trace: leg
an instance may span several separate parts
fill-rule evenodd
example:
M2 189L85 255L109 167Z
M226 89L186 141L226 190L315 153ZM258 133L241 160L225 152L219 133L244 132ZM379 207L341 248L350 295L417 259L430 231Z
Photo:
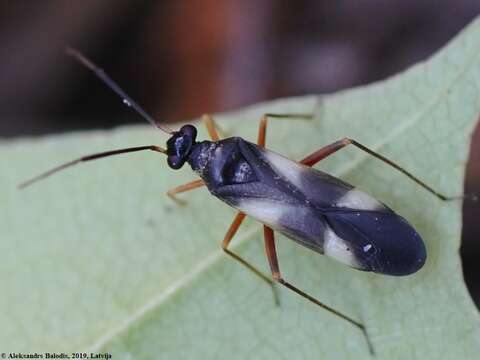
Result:
M268 284L272 289L274 297L275 302L277 305L279 304L277 294L276 294L273 281L267 276L260 271L255 267L239 256L228 249L228 246L233 237L238 230L246 216L243 212L238 212L226 234L222 242L222 248L224 252L243 265Z
M224 133L221 128L219 128L218 124L216 124L211 115L207 114L202 115L202 119L212 140L215 141L221 140L220 139L219 133L222 137L224 137Z
M283 279L280 272L275 246L274 233L272 229L264 225L264 233L266 253L269 264L273 275L273 279L290 290L303 297L315 304L348 322L362 331L366 338L370 352L373 354L373 348L368 337L365 327L363 324L324 304L317 299L306 293Z
M176 197L176 193L177 194L191 190L201 187L205 185L204 181L201 179L199 179L176 187L169 190L168 189L167 195L174 201L178 204L181 205L185 205L186 203L185 201L180 199Z
M428 185L392 161L381 155L352 139L344 138L344 139L337 141L322 148L313 153L300 161L303 165L312 166L332 154L351 144L372 156L380 160L399 171L408 177L423 188L431 193L441 200L445 201L461 199L467 196L446 196L438 192ZM471 196L473 200L477 197Z
M218 141L220 138L217 132L213 118L208 114L204 114L202 117L202 119L212 140L214 141Z
M266 136L267 122L268 117L279 119L283 118L286 119L294 118L297 119L311 119L313 118L313 114L277 114L267 113L262 116L260 120L258 136L257 140L257 144L262 147L265 147Z

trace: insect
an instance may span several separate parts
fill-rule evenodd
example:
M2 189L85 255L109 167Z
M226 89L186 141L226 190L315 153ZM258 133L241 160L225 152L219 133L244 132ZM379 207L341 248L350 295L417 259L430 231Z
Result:
M336 178L313 168L315 164L347 146L352 145L398 170L441 200L449 200L458 198L444 196L395 163L354 140L345 138L323 147L298 162L286 158L265 148L267 124L267 118L284 117L310 117L304 114L265 114L260 121L256 145L239 137L220 139L213 118L205 114L203 118L211 140L197 141L197 129L192 125L183 125L179 131L173 131L159 124L118 86L106 73L75 49L68 48L67 53L96 74L105 83L123 99L124 103L135 110L153 125L170 135L166 148L154 145L126 148L89 155L59 166L19 185L21 189L39 180L79 163L120 154L149 150L165 154L169 168L178 169L188 163L201 179L171 189L166 194L179 203L178 194L205 186L216 197L238 211L222 242L222 249L272 287L276 282L353 325L362 331L366 338L370 351L374 353L364 324L329 306L285 280L281 273L275 247L274 230L318 253L326 255L356 269L390 275L401 276L415 273L424 265L426 258L426 248L420 236L411 225L387 206L367 194ZM247 215L263 223L266 253L272 276L266 275L237 254L229 250L229 244Z

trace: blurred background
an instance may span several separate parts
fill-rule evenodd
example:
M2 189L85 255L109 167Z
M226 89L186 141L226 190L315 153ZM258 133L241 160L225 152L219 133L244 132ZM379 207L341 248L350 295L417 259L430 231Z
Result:
M98 63L157 119L172 122L196 117L205 112L218 112L277 97L317 93L327 93L384 79L428 57L444 45L480 13L480 1L476 0L391 0L387 1L371 0L339 1L317 0L279 1L267 0L205 0L129 1L124 0L80 1L49 0L40 2L4 1L0 3L0 138L56 133L80 129L106 128L143 120L131 112L102 84L86 70L63 55L65 44L79 48ZM462 254L465 277L476 302L480 305L480 251L478 219L480 215L480 203L465 202ZM468 171L465 191L480 193L480 129L476 130Z

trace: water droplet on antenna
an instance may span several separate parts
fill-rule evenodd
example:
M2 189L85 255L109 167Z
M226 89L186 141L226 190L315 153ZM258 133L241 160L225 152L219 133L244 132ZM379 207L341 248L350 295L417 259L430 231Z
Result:
M126 106L131 107L132 106L130 102L126 99L123 99L123 102Z

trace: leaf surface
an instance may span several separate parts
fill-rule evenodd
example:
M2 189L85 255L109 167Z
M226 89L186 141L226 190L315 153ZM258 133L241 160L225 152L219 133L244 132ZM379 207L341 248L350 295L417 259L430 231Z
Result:
M179 208L164 195L167 189L196 178L187 168L174 172L167 167L163 154L132 154L80 166L21 192L15 190L16 183L56 164L93 152L147 144L164 144L166 136L148 127L126 127L107 132L85 132L42 138L1 142L0 177L0 281L3 290L0 299L0 350L8 352L87 351L112 353L115 359L370 359L362 332L286 290L280 289L281 307L275 307L270 289L220 251L219 244L235 212L200 188L185 195L189 206ZM317 165L321 169L347 180L383 201L413 224L426 242L429 257L424 268L415 275L399 278L356 271L301 247L277 234L280 265L285 278L333 307L365 323L379 359L474 359L480 352L480 319L463 282L459 254L461 226L461 202L443 203L394 170L350 147ZM298 160L324 145L344 137L351 137L390 158L447 196L461 194L471 134L480 112L480 21L476 21L433 58L383 82L327 96L312 96L284 99L217 116L217 120L228 133L255 140L259 116L264 113L314 112L315 120L270 120L267 147ZM268 273L259 223L247 221L233 242L233 249Z

